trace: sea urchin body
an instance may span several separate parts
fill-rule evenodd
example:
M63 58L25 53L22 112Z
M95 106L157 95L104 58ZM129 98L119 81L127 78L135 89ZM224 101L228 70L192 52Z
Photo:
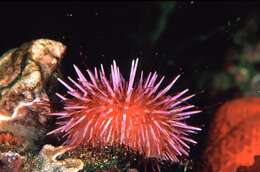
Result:
M57 95L65 102L64 111L50 114L58 116L58 123L59 127L48 134L59 133L64 133L67 138L64 144L74 147L82 144L84 145L101 146L124 145L148 157L152 157L162 160L168 160L177 162L179 157L183 155L188 156L189 148L189 143L197 143L189 137L189 133L195 133L201 129L199 128L187 125L184 121L192 115L201 112L198 110L191 110L195 106L184 103L194 95L183 97L183 95L189 90L187 89L174 95L165 95L171 88L180 76L178 76L167 86L163 89L158 89L164 79L164 76L157 80L158 76L157 72L151 73L144 79L142 71L139 79L136 83L135 78L137 69L138 59L132 61L130 76L128 82L123 78L115 61L111 66L111 72L110 79L107 78L102 65L100 71L95 68L94 73L88 70L89 80L87 80L80 70L74 65L78 78L77 82L69 77L67 78L72 82L72 86L62 80L58 79L68 90L67 93L71 95L70 99L57 93Z

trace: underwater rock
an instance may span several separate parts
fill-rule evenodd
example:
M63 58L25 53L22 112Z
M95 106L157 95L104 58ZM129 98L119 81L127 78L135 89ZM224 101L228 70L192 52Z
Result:
M204 152L204 156L206 164L204 171L219 172L219 171L224 172L236 171L241 165L247 167L252 166L255 162L254 158L260 154L260 98L254 97L245 97L230 101L221 106L216 115L211 126L212 126L209 135L208 146Z
M46 86L61 60L65 51L65 47L62 43L47 39L38 39L23 44L18 48L13 49L3 54L0 58L0 131L3 132L3 131L12 133L16 136L23 138L28 141L28 140L39 137L44 131L45 127L43 127L47 120L46 113L50 113L50 108L49 99L46 93Z
M80 159L75 159L69 158L62 160L57 160L57 157L61 155L67 151L69 149L63 146L55 147L51 145L45 145L42 149L40 153L41 158L42 156L43 162L41 172L54 172L58 171L67 172L78 172L78 171L83 169L84 164L83 163Z
M17 153L16 153L9 151L10 152L0 153L0 172L19 172L21 171L22 163L22 157Z

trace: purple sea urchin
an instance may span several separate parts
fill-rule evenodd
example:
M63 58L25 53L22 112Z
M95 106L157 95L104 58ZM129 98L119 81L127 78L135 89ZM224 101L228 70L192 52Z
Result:
M95 68L94 73L88 70L89 80L87 80L80 70L74 65L78 78L77 82L69 77L67 78L72 82L72 86L60 79L58 79L67 89L72 98L67 98L59 94L57 94L65 103L64 111L50 114L58 117L59 121L56 123L60 126L48 134L59 133L64 133L67 138L64 144L74 147L82 144L86 145L99 146L124 145L148 157L153 157L162 160L168 160L177 162L182 155L188 156L189 143L197 143L189 137L189 133L195 133L201 129L196 127L190 126L185 123L185 119L189 118L191 114L197 114L201 110L191 110L195 106L183 103L195 95L182 96L189 91L187 89L174 95L165 95L171 88L180 76L179 74L166 88L160 90L159 87L164 79L164 75L157 81L158 76L157 72L151 73L144 79L142 71L138 82L135 81L138 59L132 61L130 76L128 82L123 78L115 61L111 66L111 72L110 79L107 78L102 65L100 71Z

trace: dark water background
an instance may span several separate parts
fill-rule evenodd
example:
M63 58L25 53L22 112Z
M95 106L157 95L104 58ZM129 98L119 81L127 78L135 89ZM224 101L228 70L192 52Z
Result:
M52 3L30 2L0 2L0 54L11 48L18 47L21 43L38 38L49 38L63 42L67 47L67 51L61 67L63 75L74 75L72 64L77 64L81 69L94 67L102 63L108 68L114 58L127 78L130 70L131 60L137 57L140 59L139 72L141 68L147 73L152 70L156 70L161 74L166 75L168 83L176 74L183 73L182 77L176 85L176 91L188 88L194 93L198 94L191 102L199 106L204 112L189 121L193 124L202 127L203 131L194 138L200 143L192 149L191 159L200 159L201 152L207 139L207 129L216 110L224 101L240 96L244 92L233 86L223 91L214 90L211 80L214 74L222 71L227 60L228 49L236 45L235 38L237 32L253 17L258 16L260 8L260 3L253 2L249 3L235 2L198 2L189 1L176 3L168 2L133 2L129 3L117 2L100 2L96 3L92 2L85 3L81 2L56 2ZM250 37L256 37L256 33Z

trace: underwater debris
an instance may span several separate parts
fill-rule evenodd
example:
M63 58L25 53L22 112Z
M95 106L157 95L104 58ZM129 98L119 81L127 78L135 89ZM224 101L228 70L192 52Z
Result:
M65 51L65 46L59 42L47 39L38 39L23 44L19 47L8 51L0 57L0 132L9 132L27 142L32 143L32 140L44 135L46 129L44 126L47 120L46 113L50 113L50 108L49 99L46 93L46 85L53 73L57 68L62 58Z
M205 165L204 171L219 172L219 171L224 172L236 171L240 166L252 166L254 163L254 157L260 154L260 111L260 98L256 97L244 97L227 102L220 107L211 126L212 126L209 135L208 145L204 153Z
M187 89L171 96L166 94L172 87L179 77L178 75L166 88L159 90L159 86L165 77L161 77L157 82L157 72L152 73L145 79L142 72L139 82L135 84L135 77L137 69L138 59L132 61L132 65L129 80L128 82L123 78L115 61L111 67L111 80L107 80L102 64L100 72L96 68L94 73L87 70L91 81L88 81L76 66L74 67L78 76L79 83L68 77L73 86L70 86L59 78L58 80L68 89L68 93L74 98L67 98L59 94L57 94L65 103L64 111L50 114L54 116L58 116L59 121L57 123L59 127L48 134L64 133L67 137L66 144L73 148L82 145L91 145L95 147L103 147L117 145L123 145L148 157L156 158L162 160L169 160L173 162L178 162L180 156L188 156L189 148L188 144L197 142L188 137L190 133L195 133L202 129L187 125L184 121L192 115L200 112L200 110L191 110L195 106L182 103L195 96L193 95L182 97L189 90Z
M22 163L22 157L17 153L16 153L9 151L10 152L0 153L0 172L19 172L21 171Z
M68 149L67 147L61 146L55 147L51 145L44 145L44 146L41 151L39 156L42 158L42 165L41 172L54 172L58 171L67 172L77 172L83 169L83 162L79 159L75 159L69 158L62 160L57 160L57 157L65 153Z

